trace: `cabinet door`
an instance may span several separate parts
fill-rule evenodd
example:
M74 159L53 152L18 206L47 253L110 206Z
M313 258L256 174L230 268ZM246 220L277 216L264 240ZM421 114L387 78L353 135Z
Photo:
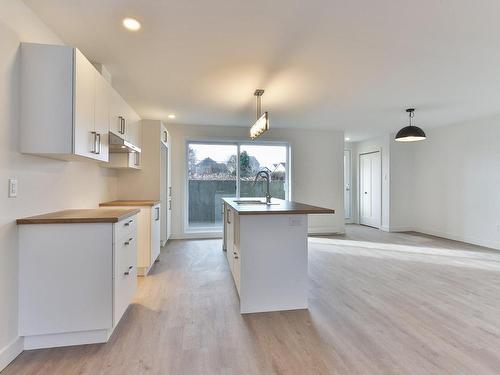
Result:
M94 129L95 84L96 72L92 65L83 55L79 50L75 49L75 58L74 67L75 71L74 82L74 137L73 141L74 145L74 154L82 156L95 158L95 148L97 147L96 136Z
M157 259L160 254L160 204L158 204L153 207L152 206L151 215L151 264Z
M141 148L141 146L140 117L129 107L127 118L126 140L131 143Z
M120 137L125 139L126 123L126 111L127 105L119 94L112 88L110 96L110 119L109 117L110 131L116 135Z
M97 140L97 149L95 154L95 158L101 161L109 162L109 148L108 144L110 123L110 103L111 87L99 73L95 72L96 76L95 93L96 91L95 100L95 129Z

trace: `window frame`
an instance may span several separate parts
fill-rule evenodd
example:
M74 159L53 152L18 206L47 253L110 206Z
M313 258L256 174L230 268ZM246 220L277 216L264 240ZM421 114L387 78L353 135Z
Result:
M291 147L289 143L285 141L259 141L237 140L199 139L186 139L184 147L184 158L185 156L184 171L185 175L184 182L184 203L183 201L184 214L183 225L184 233L221 233L223 228L205 227L201 227L191 228L189 225L189 159L188 155L189 145L193 144L214 145L231 145L236 146L237 150L236 154L238 163L237 162L236 181L236 198L240 199L240 168L239 164L240 156L240 150L241 146L250 145L284 146L286 150L286 169L285 192L285 199L290 201L292 192L291 187Z

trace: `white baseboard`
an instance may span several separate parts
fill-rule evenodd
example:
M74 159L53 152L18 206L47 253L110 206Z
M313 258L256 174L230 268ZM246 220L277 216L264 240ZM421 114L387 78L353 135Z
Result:
M222 237L222 232L187 232L185 233L172 234L170 238L171 239L177 240L188 239L221 239Z
M399 227L390 227L389 232L404 232L417 231L416 228L407 226L401 226Z
M308 235L328 235L345 234L345 228L339 229L341 228L333 228L329 226L315 226L313 227L309 227L308 230Z
M112 333L112 329L101 329L103 330L98 330L52 334L37 335L24 337L24 348L27 350L57 347L80 345L100 343L104 343L108 341Z
M444 238L456 241L463 242L479 246L490 248L497 250L500 250L500 242L490 241L484 241L484 240L472 237L453 234L444 232L436 231L424 228L415 228L414 231L430 235Z
M23 337L18 337L9 344L4 347L0 349L0 371L1 371L20 354L21 354L24 349L24 342Z

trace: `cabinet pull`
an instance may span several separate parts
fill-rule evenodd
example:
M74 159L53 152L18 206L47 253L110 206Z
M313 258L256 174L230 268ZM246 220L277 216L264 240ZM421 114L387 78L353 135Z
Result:
M162 132L164 133L164 141L166 144L168 139L168 135L167 131Z
M169 205L168 209L171 210L172 208L172 202L173 201L169 200Z
M172 187L170 187L168 188L169 192L169 197L173 196L172 195Z
M97 132L93 131L91 133L93 137L93 150L92 148L91 153L97 154Z
M129 266L127 271L124 272L124 275L130 275L131 271L132 273L133 266Z
M133 221L134 220L131 220L126 223L124 223L125 226L129 226Z
M125 134L126 130L126 120L123 116L122 118L122 134Z
M96 154L100 154L101 152L101 135L100 133L96 133L96 135L95 135L97 143Z
M129 238L129 240L125 242L124 241L124 245L129 245L130 243L133 239L134 238Z
M160 207L155 207L156 212L156 216L155 221L158 221L160 218Z
M230 216L231 212L229 209L227 212L227 223L230 224L231 224L231 221Z

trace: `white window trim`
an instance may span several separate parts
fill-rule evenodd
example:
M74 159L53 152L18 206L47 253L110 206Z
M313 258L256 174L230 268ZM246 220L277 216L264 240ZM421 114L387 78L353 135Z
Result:
M189 223L189 172L188 174L189 163L188 154L189 144L194 144L233 145L237 147L237 161L239 161L240 153L240 147L246 145L251 145L286 146L286 162L287 166L286 171L285 192L285 199L290 200L292 195L291 186L291 147L289 143L285 141L258 141L238 140L190 139L186 139L184 149L185 147L185 163L184 168L185 176L184 183L183 224L183 230L185 234L199 234L208 233L206 234L222 233L222 228L204 227L190 228ZM236 180L236 197L240 198L239 164L238 164Z

